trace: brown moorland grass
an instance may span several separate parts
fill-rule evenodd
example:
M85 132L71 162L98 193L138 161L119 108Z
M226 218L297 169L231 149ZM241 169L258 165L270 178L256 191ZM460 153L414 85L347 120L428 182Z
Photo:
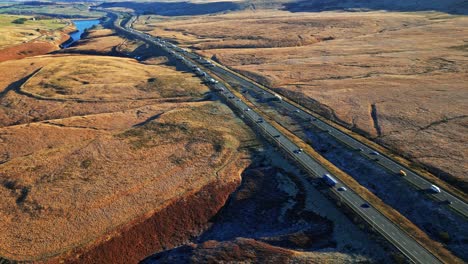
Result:
M122 111L139 107L161 101L185 101L199 98L203 94L209 90L190 74L175 71L167 67L159 65L146 65L138 63L133 59L96 56L57 55L30 58L0 63L0 71L6 74L0 81L0 125L5 126L36 121L99 113ZM35 76L27 78L34 71L38 71ZM84 67L76 67L77 63L81 63ZM23 79L22 83L17 81Z
M106 233L145 214L159 210L172 200L196 191L212 181L219 180L229 182L238 179L239 175L231 174L220 180L216 173L227 162L236 161L241 141L252 137L244 126L236 120L228 108L217 103L201 102L202 103L162 104L143 107L129 111L68 118L2 128L0 152L9 158L0 166L1 178L0 191L4 198L0 203L0 216L2 220L0 255L15 260L38 260L62 254L78 247L85 247Z
M50 98L67 99L96 100L146 99L150 98L179 97L185 96L200 97L207 87L200 85L199 79L191 78L180 78L183 74L170 69L158 66L140 64L131 59L118 59L111 57L102 57L70 56L67 60L54 59L43 67L22 86L22 91ZM76 67L77 63L81 67Z
M209 89L191 74L179 72L167 66L141 64L132 59L101 56L47 55L0 63L0 70L5 73L5 78L0 79L0 197L0 256L12 260L26 261L67 260L74 259L76 254L85 254L122 235L121 231L141 222L176 202L195 195L201 190L215 190L208 187L214 184L226 192L238 185L240 173L248 164L248 156L240 148L243 141L252 140L253 136L226 106L213 102L189 102L201 98ZM211 217L222 205L228 193L210 193L202 195L212 195L221 198L211 203L213 207L197 211L205 217ZM126 259L134 261L161 248L156 247L140 247ZM159 247L187 239L182 233L174 242L167 236ZM187 234L199 230L199 225L187 228ZM183 221L191 221L189 216ZM105 254L100 256L105 261Z
M467 34L467 17L436 13L396 13L388 12L344 13L330 12L297 14L280 11L263 11L259 12L245 12L193 18L163 19L159 17L141 17L137 28L178 41L187 46L202 49L199 53L212 58L270 87L307 107L364 135L378 143L422 166L462 190L466 190L466 176L464 172L468 170L466 142L468 112L464 106L468 100L466 51L463 36ZM316 39L315 43L307 42L311 34Z

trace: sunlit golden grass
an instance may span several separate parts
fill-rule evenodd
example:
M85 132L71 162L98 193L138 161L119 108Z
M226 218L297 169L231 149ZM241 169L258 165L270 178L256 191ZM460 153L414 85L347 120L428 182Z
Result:
M57 99L106 100L139 99L192 96L193 97L200 97L208 88L200 84L199 80L188 73L182 73L160 66L144 65L130 59L110 57L76 56L66 56L62 57L50 58L49 63L45 66L25 83L22 88L24 92Z
M136 219L153 214L174 201L193 194L209 184L238 182L241 171L247 166L246 153L240 150L243 141L252 140L253 136L225 105L214 102L187 103L204 95L209 89L190 73L179 72L166 66L141 64L132 59L101 56L53 55L0 63L0 70L6 74L0 81L1 91L6 91L1 98L0 115L2 126L0 133L0 194L3 198L0 202L0 256L13 260L43 260L57 256L65 256L70 253L99 243Z
M87 245L105 233L142 215L159 210L173 199L180 199L188 192L192 193L213 181L232 181L240 176L235 174L220 177L216 172L227 163L237 162L240 157L238 151L242 141L253 137L243 124L237 121L227 107L214 102L162 104L143 107L130 111L70 118L0 129L5 144L0 145L0 153L10 152L8 161L0 165L0 192L4 198L0 203L0 217L4 224L0 228L0 255L17 260L33 260L64 253L71 249ZM192 116L199 117L192 122Z

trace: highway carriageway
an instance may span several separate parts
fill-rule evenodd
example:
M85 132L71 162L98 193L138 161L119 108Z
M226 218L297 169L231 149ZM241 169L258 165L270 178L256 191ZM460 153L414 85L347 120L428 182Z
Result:
M412 261L416 263L441 263L437 258L395 225L375 208L371 206L363 199L335 177L337 184L331 188L331 191L344 203L368 223L371 227L382 235L395 246ZM298 146L286 137L278 130L268 122L264 120L262 116L252 109L239 98L229 91L223 84L218 83L213 85L222 97L233 107L236 112L241 113L241 115L270 141L275 143L303 168L314 178L320 178L326 174L333 175L327 170L317 161L309 155L299 150ZM339 191L339 189L344 186L347 190Z
M400 176L417 189L424 191L432 198L444 204L468 219L468 204L463 201L454 195L439 187L442 192L438 193L429 191L432 183L405 166L367 145L344 133L338 129L330 125L307 112L288 102L283 100L275 103L278 108L280 107L292 116L297 117L323 131L328 133L339 142L356 152L386 169L396 175L400 175L400 171L404 171L407 176ZM217 65L213 65L209 70L223 79L233 79L243 87L246 91L254 94L265 100L269 100L273 102L275 98L275 94L267 90L262 88L254 83L239 76ZM191 58L197 60L202 63L207 61L192 54ZM256 104L256 102L252 100L252 103Z
M392 244L406 256L410 260L415 263L427 264L432 263L442 263L437 258L421 245L358 195L342 182L337 179L337 184L329 189L345 204ZM299 151L299 147L286 137L282 133L269 123L263 119L261 115L254 110L250 109L248 105L230 91L222 84L213 82L212 86L233 109L236 112L241 113L242 117L258 131L260 131L269 141L274 143L278 146L310 174L313 178L320 178L326 174L333 175L317 161L306 153ZM197 66L199 67L208 62L194 54L186 51L172 44L158 38L152 37L132 29L124 29L129 33L133 34L163 49L185 63L189 67ZM211 75L207 74L202 79L206 81L213 79ZM213 71L225 69L216 66L209 68ZM339 187L345 187L347 191L339 191ZM192 58L193 62L187 59Z

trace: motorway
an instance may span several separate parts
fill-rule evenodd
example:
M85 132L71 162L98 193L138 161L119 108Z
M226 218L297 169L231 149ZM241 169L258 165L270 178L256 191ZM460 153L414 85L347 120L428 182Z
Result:
M264 120L261 115L247 105L242 99L238 97L222 84L215 80L214 76L202 70L207 65L212 72L229 72L222 68L211 64L197 55L182 49L173 44L158 38L156 38L130 28L119 28L136 37L150 43L167 52L186 65L190 68L198 72L200 77L212 87L234 111L240 114L243 119L271 142L275 143L278 146L294 160L314 178L320 178L326 174L334 175L308 154L300 151L299 147L268 122ZM341 202L345 204L392 244L410 260L415 263L441 263L441 261L382 214L375 208L370 205L362 198L334 176L337 181L336 185L329 189ZM248 81L241 78L245 82L245 86L256 87L256 85ZM321 125L326 129L333 131L334 127L327 127L328 125L324 123ZM365 151L371 151L367 146L356 145L356 147L365 147ZM346 135L340 135L336 132L330 132L345 138ZM298 108L290 104L292 110ZM340 187L346 187L345 191ZM116 26L120 27L117 22ZM127 26L132 23L127 23Z
M396 175L400 175L400 171L404 171L407 175L401 178L405 180L417 189L423 191L432 198L443 203L447 206L466 217L468 217L468 204L458 198L440 187L441 193L429 192L432 183L416 173L382 153L346 134L334 127L292 104L283 100L283 101L275 103L275 107L282 110L295 118L314 126L320 130L326 132L335 139L349 148L357 154L359 154L376 163ZM215 65L209 69L223 79L232 79L250 93L248 95L267 101L275 98L275 94L221 67ZM251 100L252 103L257 104L256 100Z

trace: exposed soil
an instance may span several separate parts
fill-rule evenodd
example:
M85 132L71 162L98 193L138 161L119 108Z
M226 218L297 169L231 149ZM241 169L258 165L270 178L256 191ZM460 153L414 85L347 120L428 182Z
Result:
M98 246L86 251L74 260L68 258L67 263L135 263L149 255L155 252L175 247L187 241L187 239L196 235L202 230L206 228L209 219L217 213L219 209L223 206L227 198L237 186L240 180L238 179L230 183L222 181L217 181L205 186L195 194L179 197L174 202L160 211L156 212L148 218L145 218L129 223L116 234L112 235L110 239L103 241L99 241Z

